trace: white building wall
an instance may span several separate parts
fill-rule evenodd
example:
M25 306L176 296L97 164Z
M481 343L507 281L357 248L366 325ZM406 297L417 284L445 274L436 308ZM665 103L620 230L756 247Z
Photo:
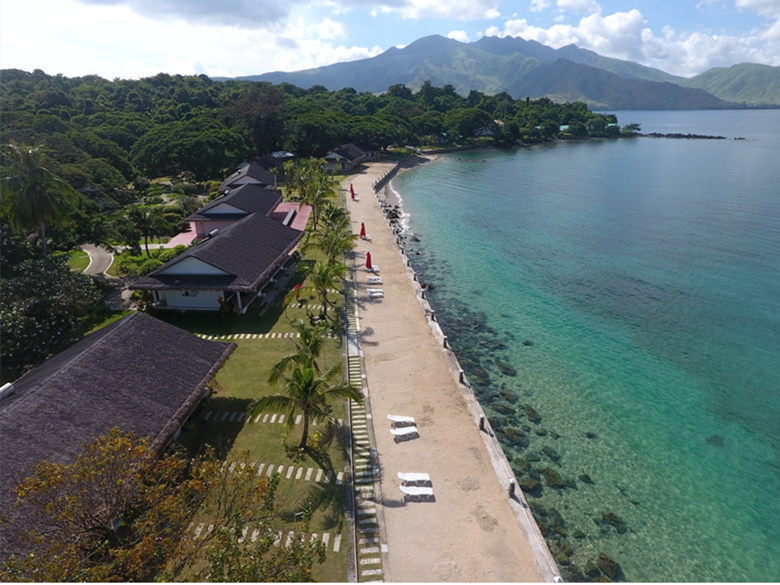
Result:
M159 273L168 275L173 274L200 275L223 275L228 273L219 269L196 258L192 257L186 257L163 270Z
M219 298L223 296L223 291L195 291L173 290L166 290L164 291L159 291L160 300L166 302L167 308L191 310L219 310Z

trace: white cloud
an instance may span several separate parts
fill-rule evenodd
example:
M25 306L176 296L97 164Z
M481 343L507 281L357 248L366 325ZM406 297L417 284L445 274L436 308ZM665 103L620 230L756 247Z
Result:
M550 2L547 0L531 0L530 10L533 12L540 12L545 10L550 7Z
M596 13L584 17L575 25L556 24L548 28L533 26L525 18L506 21L503 31L493 26L484 33L489 36L519 36L557 48L570 44L610 57L634 61L682 76L693 76L715 66L727 67L736 63L754 62L780 66L780 0L735 0L741 8L753 10L764 16L779 19L762 30L752 31L742 36L701 32L688 33L675 31L668 26L663 28L661 36L656 36L650 28L644 16L636 9L625 12L617 12L606 16Z
M452 31L447 34L447 38L453 39L458 41L462 43L469 43L470 40L466 32L462 30Z
M578 14L588 14L599 13L601 9L598 3L593 0L557 0L557 7L562 10L566 10Z
M387 0L376 0L377 5L372 11L372 15L395 13L399 14L404 18L412 19L433 18L467 20L491 19L500 17L499 6L503 0L402 0L398 2ZM336 0L340 2L347 2L353 0ZM365 2L361 6L366 7Z
M161 72L231 77L258 74L274 70L295 70L374 56L382 52L380 47L369 48L348 45L348 32L343 24L328 18L312 21L311 15L294 8L288 24L277 23L262 29L251 30L240 27L188 24L180 20L162 21L144 18L126 6L89 6L70 0L25 0L25 2L3 4L3 17L0 21L0 66L30 71L39 68L50 74L62 73L67 76L96 74L108 79L147 77Z

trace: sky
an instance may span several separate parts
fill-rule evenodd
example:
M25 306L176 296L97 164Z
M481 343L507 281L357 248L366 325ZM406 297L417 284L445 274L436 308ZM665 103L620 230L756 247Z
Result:
M37 69L70 77L95 74L108 79L136 79L161 73L235 77L275 71L293 71L374 56L394 46L402 47L421 37L436 34L471 43L484 36L518 36L557 48L571 43L606 56L633 61L688 78L711 68L749 62L780 66L780 0L197 0L0 0L0 68Z

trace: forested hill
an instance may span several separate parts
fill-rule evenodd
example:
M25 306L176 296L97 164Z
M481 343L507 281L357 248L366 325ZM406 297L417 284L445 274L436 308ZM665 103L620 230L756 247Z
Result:
M437 87L425 81L417 94L398 84L379 95L347 89L331 92L318 85L306 90L288 84L274 85L244 81L215 82L205 76L159 75L145 79L109 81L96 76L73 78L48 75L41 71L3 70L0 74L0 142L43 145L48 167L93 202L107 209L127 204L138 196L132 187L158 177L177 177L195 182L222 178L241 161L284 149L302 156L322 156L341 143L356 142L383 149L391 144L416 145L481 137L504 145L523 139L557 136L565 125L572 136L603 136L614 119L590 112L582 103L556 104L548 100L515 100L507 94L487 95L474 91L462 98L452 86Z
M474 89L490 94L506 92L516 98L543 97L564 101L574 99L586 102L591 107L611 109L702 109L737 108L749 105L780 105L780 68L746 64L726 70L712 70L691 79L674 76L659 70L628 61L610 58L570 45L557 49L517 37L484 37L473 43L463 43L434 34L418 40L401 49L394 47L375 57L296 72L275 72L240 78L248 80L292 83L307 88L318 84L334 91L349 86L361 91L381 92L390 84L403 84L414 90L418 90L426 79L437 85L451 84L462 96ZM564 69L574 77L564 81L559 76Z

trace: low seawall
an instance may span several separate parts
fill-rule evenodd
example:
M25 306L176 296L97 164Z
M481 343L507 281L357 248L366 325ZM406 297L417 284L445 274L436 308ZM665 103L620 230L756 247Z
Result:
M505 489L515 517L533 552L538 571L545 582L561 582L560 573L541 532L519 487L506 455L498 442L487 418L459 362L436 318L435 311L429 302L408 257L403 249L401 239L385 214L388 228L392 231L407 274L419 303L425 313L428 325L436 341L444 349L446 363L453 378L457 383L473 423L480 428L483 441L490 457L493 468L501 484ZM384 188L401 166L400 162L382 178L381 186L378 180L375 187L375 194L381 206L390 209Z

